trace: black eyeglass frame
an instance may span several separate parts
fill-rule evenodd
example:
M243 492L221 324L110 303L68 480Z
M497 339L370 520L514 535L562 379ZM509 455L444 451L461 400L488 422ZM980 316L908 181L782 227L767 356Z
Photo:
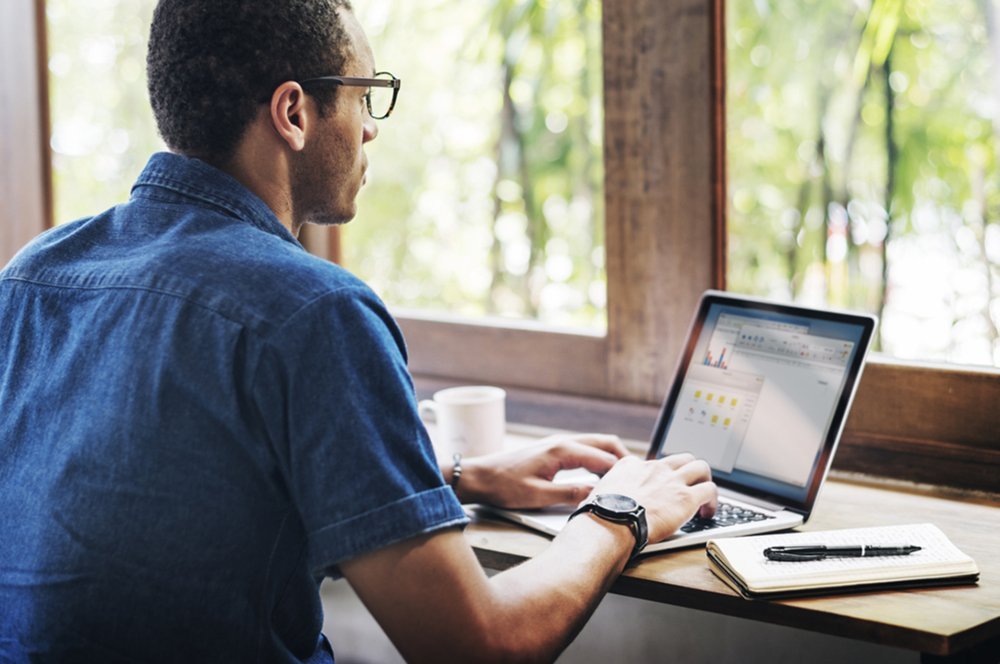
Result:
M319 83L329 83L346 86L391 88L393 91L391 101L388 109L384 114L376 116L373 111L370 90L365 93L366 104L370 116L374 119L378 120L387 118L393 111L401 84L401 80L389 72L385 71L375 73L376 77L386 75L391 78L376 78L333 76L325 76L306 79L298 83L304 87L310 84Z

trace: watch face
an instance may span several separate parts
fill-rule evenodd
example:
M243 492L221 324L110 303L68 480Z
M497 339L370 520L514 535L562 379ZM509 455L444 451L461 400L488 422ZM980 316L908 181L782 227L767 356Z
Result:
M638 504L633 498L618 494L600 494L594 498L594 503L599 506L610 511L621 513L628 513L633 511L638 508Z

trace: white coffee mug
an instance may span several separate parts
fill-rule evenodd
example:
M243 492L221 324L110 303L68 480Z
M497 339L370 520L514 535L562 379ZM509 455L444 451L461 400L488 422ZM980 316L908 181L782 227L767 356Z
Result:
M506 430L505 409L505 390L491 386L460 386L437 391L431 400L422 400L419 404L419 412L422 418L432 415L437 428L432 437L439 456L446 458L457 452L465 456L478 456L502 450Z

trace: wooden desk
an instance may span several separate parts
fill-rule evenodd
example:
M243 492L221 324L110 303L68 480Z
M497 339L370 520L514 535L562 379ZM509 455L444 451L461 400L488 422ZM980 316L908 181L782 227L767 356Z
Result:
M957 546L976 560L982 574L978 586L850 594L823 598L770 601L746 601L717 579L708 569L704 547L652 555L627 570L611 589L613 593L919 651L926 662L955 660L993 663L1000 660L1000 504L995 497L945 498L917 489L889 488L870 482L840 478L827 481L809 521L800 531L924 522L934 522ZM503 571L540 552L550 540L521 527L485 517L477 517L465 533L484 567Z

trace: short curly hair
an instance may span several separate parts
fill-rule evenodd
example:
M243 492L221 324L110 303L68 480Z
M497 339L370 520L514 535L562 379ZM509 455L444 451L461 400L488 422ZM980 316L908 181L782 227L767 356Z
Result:
M281 82L342 73L352 55L349 38L338 11L352 9L349 0L159 0L152 20L147 57L148 90L159 133L171 150L220 162L229 159L262 102ZM335 101L336 87L314 91L321 115Z

